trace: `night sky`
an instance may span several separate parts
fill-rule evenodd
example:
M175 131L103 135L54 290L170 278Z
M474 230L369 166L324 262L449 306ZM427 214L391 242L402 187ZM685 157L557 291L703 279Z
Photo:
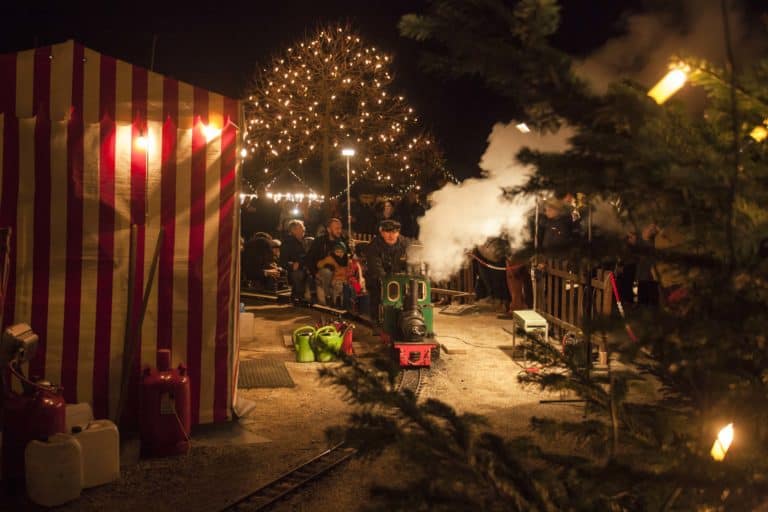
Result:
M396 92L404 94L445 149L449 167L459 178L478 174L477 164L487 145L486 139L494 123L510 121L503 102L484 89L478 80L447 81L424 73L418 66L418 43L400 37L396 25L402 14L423 11L426 2L417 0L356 1L339 0L318 2L287 1L270 3L258 1L236 8L227 2L211 2L208 7L188 3L179 8L151 6L141 13L136 4L126 8L82 6L80 2L5 2L1 8L4 29L0 33L0 54L73 38L97 51L149 68L153 35L157 36L154 69L158 72L233 97L240 97L254 69L323 22L349 21L364 39L393 55ZM638 11L649 0L614 1L568 0L563 2L563 27L556 41L559 46L579 55L585 55L622 31L622 13Z

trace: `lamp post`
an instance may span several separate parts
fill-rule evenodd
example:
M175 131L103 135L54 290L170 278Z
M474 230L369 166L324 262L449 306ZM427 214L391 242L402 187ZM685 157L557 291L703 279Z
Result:
M350 179L350 158L355 155L355 150L352 148L343 148L341 154L346 157L346 182L347 186L346 190L347 208L348 237L348 241L352 246L351 218L351 211L350 190L351 186Z

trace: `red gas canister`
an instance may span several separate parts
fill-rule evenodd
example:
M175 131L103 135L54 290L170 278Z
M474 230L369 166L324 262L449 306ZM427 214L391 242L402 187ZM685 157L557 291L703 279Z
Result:
M2 412L3 418L2 467L3 479L7 482L22 481L25 473L24 462L26 445L33 440L47 440L49 436L65 432L65 402L60 389L44 382L34 383L26 381L24 393L6 392L3 402Z
M189 449L189 435L191 428L190 382L185 368L182 364L176 369L170 369L170 350L158 350L158 369L145 368L143 376L141 395L140 434L142 456L163 456L185 454Z

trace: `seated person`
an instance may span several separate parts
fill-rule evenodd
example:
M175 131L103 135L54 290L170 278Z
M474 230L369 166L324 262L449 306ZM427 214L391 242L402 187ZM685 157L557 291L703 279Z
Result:
M330 291L330 303L326 303L336 307L343 307L344 289L348 279L348 258L346 245L341 241L337 241L331 253L317 262L317 270L326 269L331 270Z
M326 304L326 297L332 296L332 289L333 269L326 268L325 266L317 265L319 261L332 255L335 247L338 242L343 242L346 248L348 243L342 232L342 222L337 218L330 218L326 224L326 232L313 240L306 254L306 265L308 270L314 277L314 281L316 286L317 300L319 304Z
M303 222L297 219L293 219L287 225L288 233L282 242L280 260L281 266L286 269L288 276L288 280L291 285L291 299L295 302L303 300L308 300L309 296L308 283L308 274L305 264L305 259L304 236L305 230Z
M256 232L244 246L241 267L244 287L264 291L276 291L282 270L277 264L276 259L279 255L280 241L273 239L268 233Z

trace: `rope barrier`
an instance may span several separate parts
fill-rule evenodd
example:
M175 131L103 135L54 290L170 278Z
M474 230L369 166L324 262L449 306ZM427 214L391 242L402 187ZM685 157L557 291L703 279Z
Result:
M483 266L493 270L505 271L509 268L507 267L501 267L493 265L490 264L483 260L473 253L470 252L466 253L470 256Z

